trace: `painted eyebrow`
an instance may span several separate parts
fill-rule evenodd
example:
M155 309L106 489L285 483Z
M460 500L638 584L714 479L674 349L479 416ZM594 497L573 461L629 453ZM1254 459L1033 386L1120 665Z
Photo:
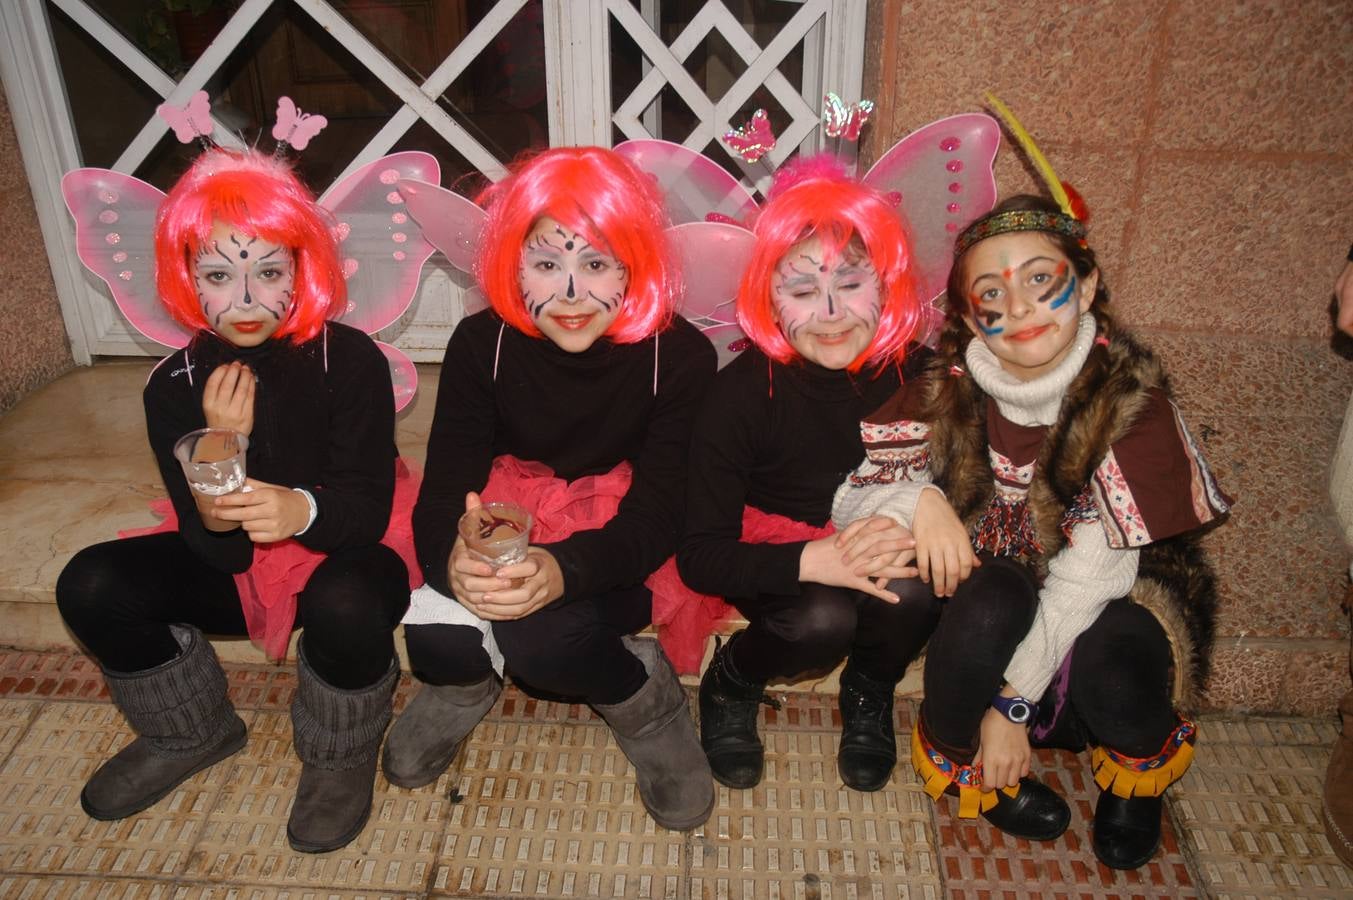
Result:
M1040 262L1056 263L1054 259L1044 256L1037 256L1029 259L1014 268L1013 271L1022 271L1035 263ZM1001 272L990 272L983 273L975 277L972 282L974 286L983 279L992 278L1002 279Z

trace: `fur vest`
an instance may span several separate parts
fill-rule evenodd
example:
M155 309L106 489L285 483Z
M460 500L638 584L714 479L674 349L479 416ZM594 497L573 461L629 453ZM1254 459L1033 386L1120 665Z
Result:
M1067 391L1056 423L1050 428L1040 450L1028 497L1030 516L1043 553L1029 561L1042 579L1049 561L1067 542L1061 525L1069 507L1088 485L1093 473L1114 442L1126 434L1153 389L1170 394L1168 378L1156 357L1128 334L1101 320L1098 333L1110 335L1107 345L1097 343ZM1165 630L1174 654L1175 703L1192 706L1206 681L1213 638L1216 601L1216 578L1194 532L1156 541L1140 548L1139 571L1129 598L1152 612ZM986 436L987 395L963 369L962 355L935 354L924 373L923 406L916 417L930 422L930 472L960 517L970 528L991 502L995 491Z

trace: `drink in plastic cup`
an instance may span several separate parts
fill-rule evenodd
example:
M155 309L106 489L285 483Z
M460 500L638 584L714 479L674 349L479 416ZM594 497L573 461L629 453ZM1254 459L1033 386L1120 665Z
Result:
M190 487L197 493L210 496L219 496L235 492L245 486L245 460L248 443L248 437L231 429L213 428L202 428L185 435L175 443L174 454L181 465Z
M533 521L529 512L518 504L491 502L466 512L459 520L458 531L472 556L495 566L505 566L524 561L530 541L530 534Z

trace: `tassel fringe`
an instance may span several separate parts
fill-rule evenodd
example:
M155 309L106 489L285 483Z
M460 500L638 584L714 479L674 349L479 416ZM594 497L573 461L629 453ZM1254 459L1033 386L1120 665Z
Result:
M1130 757L1103 746L1096 747L1092 753L1092 767L1097 785L1103 790L1112 792L1122 798L1160 796L1168 786L1181 778L1193 761L1197 730L1192 722L1183 718L1167 740L1161 752L1152 757L1138 758Z
M952 788L956 788L959 799L959 818L974 818L994 807L999 801L995 791L981 789L981 765L959 765L950 760L929 744L922 735L918 723L912 727L911 760L914 769L923 782L923 789L935 801ZM1017 797L1019 787L1001 788L1001 792L1011 798Z

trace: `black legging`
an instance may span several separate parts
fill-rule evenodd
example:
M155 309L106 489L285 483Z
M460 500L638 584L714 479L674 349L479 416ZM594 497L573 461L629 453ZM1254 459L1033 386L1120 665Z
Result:
M851 667L873 681L897 683L924 646L940 617L941 605L929 590L917 591L912 588L915 579L890 581L889 588L903 597L894 605L862 592L805 581L798 595L762 595L750 600L734 600L734 604L750 622L744 634L730 649L734 669L748 681L763 682L831 668L849 655Z
M552 603L523 618L492 623L493 633L511 677L537 691L594 704L611 705L629 698L645 683L648 675L642 663L622 645L621 638L645 628L651 620L651 594L646 587L636 586L593 597ZM491 675L492 668L479 631L466 625L406 625L405 637L411 668L420 680L434 685L471 684Z
M971 761L978 745L981 720L1004 679L1004 671L1031 624L1038 600L1036 583L1025 566L982 553L982 564L950 599L928 648L924 677L925 699L921 712L926 732L936 748L961 764ZM1047 743L1060 746L1067 736L1080 735L1134 757L1157 754L1176 723L1171 700L1171 650L1163 629L1151 613L1123 597L1110 603L1092 625L1074 642L1068 681L1068 708ZM1051 693L1040 701L1052 702Z
M106 669L123 673L142 671L172 659L180 650L167 625L188 623L211 635L244 635L247 629L233 577L199 561L176 531L97 544L76 553L59 576L56 591L58 607L68 627ZM394 653L393 632L408 603L408 574L402 559L387 546L371 545L334 553L321 562L298 597L297 627L305 627L306 658L320 678L337 688L352 690L374 684L388 669Z

